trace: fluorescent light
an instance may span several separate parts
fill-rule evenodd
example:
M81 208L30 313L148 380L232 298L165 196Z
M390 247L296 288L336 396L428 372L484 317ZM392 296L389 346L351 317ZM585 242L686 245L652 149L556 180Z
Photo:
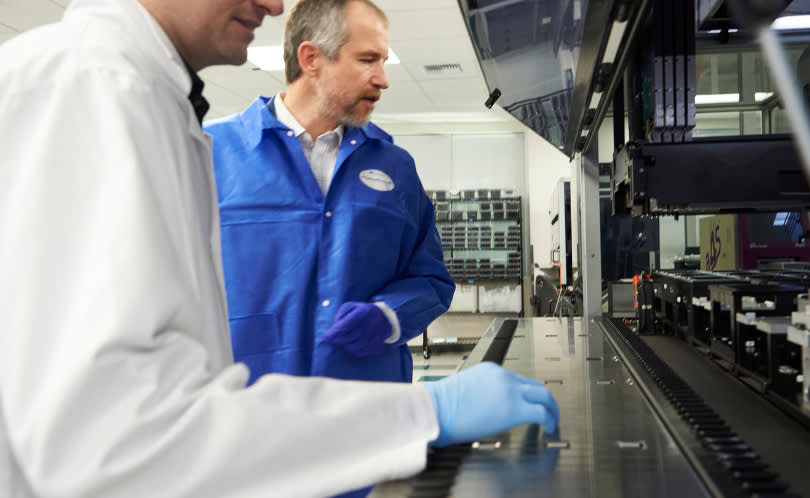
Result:
M718 94L696 95L695 98L695 104L716 104L735 103L739 102L740 96L736 93L732 94Z
M766 100L773 96L775 94L772 92L755 92L755 101L757 102L761 102Z
M248 46L248 60L262 70L267 71L283 71L285 67L283 56L283 47L279 45L273 46ZM389 57L385 64L400 64L400 60L391 48L389 48Z
M592 97L589 103L589 108L592 109L596 109L601 101L602 93L603 92L598 92L593 93Z
M797 15L793 16L786 16L775 19L771 26L773 29L780 30L810 29L810 15Z

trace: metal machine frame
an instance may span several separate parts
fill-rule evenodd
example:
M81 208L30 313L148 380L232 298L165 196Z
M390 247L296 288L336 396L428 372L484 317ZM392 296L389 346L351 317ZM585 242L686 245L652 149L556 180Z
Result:
M671 215L776 210L810 210L810 126L804 104L797 96L795 79L769 23L789 4L789 0L698 0L694 2L674 2L663 0L589 1L569 107L564 153L574 160L579 225L579 267L583 282L583 336L593 337L601 322L601 281L598 200L597 132L611 104L614 118L614 159L611 171L611 194L616 212L638 215ZM750 360L758 355L769 355L775 350L785 351L786 339L802 349L804 363L810 355L810 305L805 306L806 323L792 317L792 339L784 317L794 311L806 281L762 273L758 276L744 275L735 286L711 275L700 282L677 282L677 289L657 300L669 310L669 327L685 335L707 355L690 355L707 361L711 358L724 360L729 370L718 369L703 377L726 374L757 378L766 400L780 373L778 362ZM692 139L691 132L695 119L697 25L719 27L721 39L729 41L728 29L739 26L761 40L770 69L781 76L776 83L795 136L735 137ZM741 468L723 487L744 483L740 494L731 489L711 490L714 496L740 496L744 493L785 493L785 484L756 482L767 467L757 462L758 456L714 411L711 402L695 398L667 365L653 375L662 390L645 390L646 399L654 404L663 395L674 399L675 409L704 438L703 446L719 450L723 464ZM616 332L624 337L611 342L615 346L624 341L634 351L622 358L623 365L656 370L638 347L649 342L635 331L623 330L616 321ZM679 415L662 409L660 413L667 424ZM745 302L752 297L758 306L750 315ZM643 375L635 372L629 382L638 382ZM625 115L628 121L629 136L625 137ZM690 446L684 443L680 449L688 454ZM810 389L805 385L806 401L810 399ZM806 437L806 432L796 432L796 438ZM677 276L666 276L675 284ZM794 358L798 348L790 346ZM776 98L765 105L776 105Z
M696 140L690 142L653 144L642 140L630 142L617 151L614 157L611 186L615 212L623 212L639 215L697 214L702 213L734 212L747 209L810 209L810 193L792 140L787 135L768 135Z

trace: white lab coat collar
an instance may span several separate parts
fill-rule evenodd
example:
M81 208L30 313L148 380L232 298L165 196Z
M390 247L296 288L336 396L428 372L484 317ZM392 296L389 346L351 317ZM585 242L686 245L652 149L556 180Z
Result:
M165 73L183 95L187 96L191 93L192 82L182 58L164 30L151 14L136 0L116 0L112 2L108 0L73 0L66 10L65 17L83 15L87 10L95 14L101 11L109 11L110 15L123 20L122 25L143 42L141 48L146 52L153 56L154 60L164 69ZM193 115L193 108L189 105Z

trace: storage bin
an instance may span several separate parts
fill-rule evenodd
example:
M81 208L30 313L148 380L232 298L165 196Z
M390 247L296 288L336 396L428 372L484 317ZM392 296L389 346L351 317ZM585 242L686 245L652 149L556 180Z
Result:
M488 288L484 285L478 286L478 308L481 313L504 312L512 312L519 313L522 308L522 301L521 286L519 285L501 285Z
M478 309L478 286L476 285L457 284L456 287L451 304L448 311L453 312L476 312Z

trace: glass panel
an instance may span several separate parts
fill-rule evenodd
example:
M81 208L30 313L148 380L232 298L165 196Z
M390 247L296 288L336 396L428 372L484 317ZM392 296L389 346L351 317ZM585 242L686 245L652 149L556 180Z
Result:
M743 117L743 129L740 134L747 135L759 135L763 134L762 123L762 111L747 111L742 113Z
M741 53L742 59L743 94L741 97L741 101L749 104L754 103L760 104L771 98L774 94L775 90L772 85L769 73L760 51L756 50Z
M772 82L768 68L764 61L761 51L754 49L741 53L742 58L744 83L743 87L745 92L743 99L747 102L763 103L776 92L775 86ZM804 72L804 79L810 78L810 50L800 66L800 57L808 46L802 45L792 45L787 47L788 57L793 67L797 69L800 81ZM808 66L804 69L802 65Z
M785 242L797 242L799 238L804 232L801 221L801 212L779 212L775 213L764 213L746 214L746 223L750 242L763 244Z
M698 76L697 100L698 106L697 125L692 136L703 137L733 135L760 135L764 133L787 133L791 132L785 111L777 107L779 97L761 52L757 46L753 45L732 53L703 53L696 56ZM791 63L796 67L800 80L807 82L807 95L810 102L810 44L791 44L786 47ZM763 129L762 118L764 114L771 124L770 130ZM738 123L741 115L743 124ZM739 113L733 109L740 108Z
M571 101L588 0L458 0L467 21L472 40L489 89L499 88L502 93L498 103L520 120L558 148L562 148L566 137Z
M773 109L771 116L771 133L775 134L786 133L791 133L791 127L788 120L787 114L780 108L778 107Z
M696 55L697 91L697 103L701 105L701 97L709 95L737 95L739 100L739 82L738 57L736 53L715 53L713 54L700 54ZM705 102L708 103L731 103L728 101L723 102Z
M696 116L696 126L693 132L693 137L735 136L740 134L740 112L699 112Z
M805 15L810 14L810 1L806 0L794 0L785 8L780 17L790 17L800 15ZM805 25L805 27L810 27L810 26Z

